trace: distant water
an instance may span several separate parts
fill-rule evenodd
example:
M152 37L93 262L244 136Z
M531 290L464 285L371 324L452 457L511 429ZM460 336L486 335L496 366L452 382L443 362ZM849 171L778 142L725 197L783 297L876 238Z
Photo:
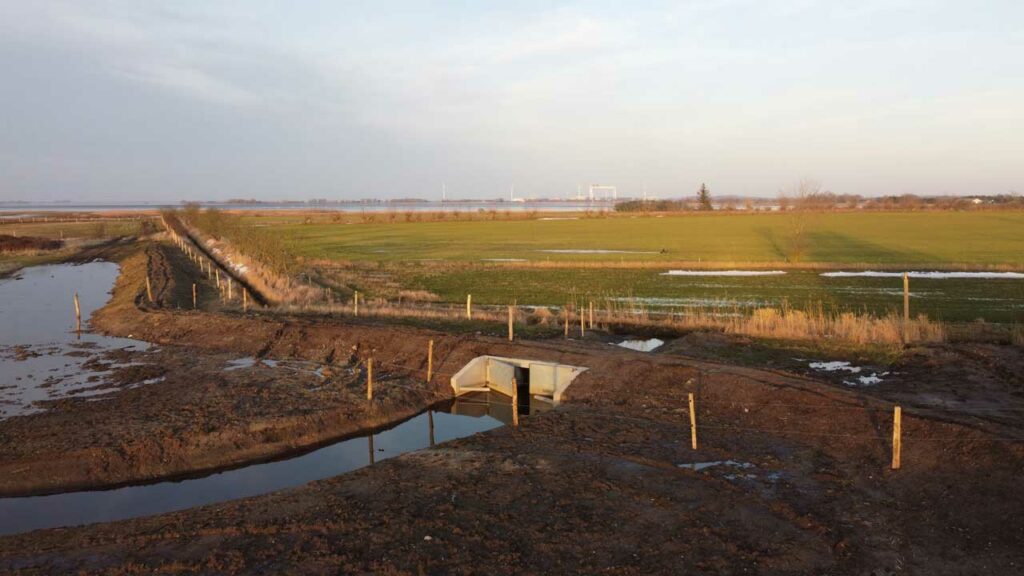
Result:
M486 202L482 201L466 202L451 201L445 202L426 201L422 202L353 202L322 204L306 203L223 203L218 202L200 203L204 207L213 207L221 209L250 210L296 210L362 212L473 212L481 210L511 211L515 212L532 211L557 211L564 212L588 210L614 209L614 203L609 201L530 201L518 202L500 201ZM183 203L171 203L0 203L0 218L42 211L55 212L68 212L110 210L150 210L166 208L181 208Z

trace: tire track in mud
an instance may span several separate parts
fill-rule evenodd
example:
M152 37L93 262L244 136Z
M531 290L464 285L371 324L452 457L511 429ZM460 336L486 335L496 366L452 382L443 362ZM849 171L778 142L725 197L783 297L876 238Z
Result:
M243 276L230 269L222 261L203 245L189 229L173 215L165 215L164 224L170 232L186 239L195 250L204 256L225 275L236 282L242 287L248 291L249 295L255 303L261 306L269 306L273 304L269 296L259 290Z
M149 301L147 295L140 294L139 297L144 305L153 305L168 308L169 300L174 293L175 285L172 269L166 254L161 250L149 245L146 250L147 260L147 275L150 280L153 293L152 303Z

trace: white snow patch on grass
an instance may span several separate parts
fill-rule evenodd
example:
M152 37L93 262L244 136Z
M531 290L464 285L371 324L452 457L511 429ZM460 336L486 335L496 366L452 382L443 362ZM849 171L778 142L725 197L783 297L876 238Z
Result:
M937 279L1024 279L1024 273L1014 272L951 272L929 271L911 271L906 273L912 278ZM898 278L903 276L902 272L863 271L855 272L837 271L837 272L824 272L820 276L837 278L854 277Z
M829 362L811 362L809 365L811 369L829 372L844 371L852 373L857 373L861 372L862 368L857 366L852 366L850 362L840 361L833 361Z
M667 276L690 276L699 277L722 276L733 276L737 277L752 276L766 276L783 275L787 272L778 270L670 270L661 274Z

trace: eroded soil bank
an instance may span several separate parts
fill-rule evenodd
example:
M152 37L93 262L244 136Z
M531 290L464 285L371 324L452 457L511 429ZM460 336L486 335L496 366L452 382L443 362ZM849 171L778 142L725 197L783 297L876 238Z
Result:
M1009 417L994 424L967 412L916 411L904 410L902 470L890 471L891 405L884 392L862 390L786 372L735 366L666 353L633 352L596 341L517 342L339 320L174 311L191 280L165 251L168 270L157 283L157 304L144 303L141 271L158 258L127 260L113 300L93 321L107 331L162 343L159 363L183 374L165 396L130 388L102 408L84 405L48 415L50 440L28 425L18 432L42 450L94 426L104 431L77 443L84 451L98 445L120 458L113 446L130 438L152 448L124 452L153 467L166 457L183 465L283 448L346 422L356 425L374 415L354 381L313 390L256 373L235 379L231 372L215 376L215 366L240 355L304 359L337 366L368 354L410 383L424 381L427 340L435 340L436 377L427 392L444 396L448 377L475 355L490 354L553 360L590 368L571 386L560 409L524 418L518 428L507 427L386 461L353 473L272 494L147 518L0 538L0 570L27 573L82 572L103 574L165 572L248 573L515 573L1016 574L1024 562L1024 504L1019 487L1024 468L1024 449L1016 438L1022 423ZM980 375L967 382L929 382L918 395L908 379L893 390L905 401L924 402L944 388L949 396L972 396L971 383L985 376L1008 398L1015 381L976 358L971 368ZM692 450L686 397L696 395L700 449ZM959 371L939 368L945 357L935 353L922 370L955 378ZM268 421L282 424L269 438L263 434ZM422 400L399 396L394 405Z

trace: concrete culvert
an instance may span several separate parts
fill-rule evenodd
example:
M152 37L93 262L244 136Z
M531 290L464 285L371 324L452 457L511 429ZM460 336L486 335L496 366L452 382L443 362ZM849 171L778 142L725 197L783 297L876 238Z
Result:
M548 399L554 403L559 403L564 392L576 377L588 368L526 359L491 356L480 356L472 360L451 378L451 384L456 396L472 392L483 392L493 390L512 397L512 379L518 384L520 396L526 392L530 397Z

